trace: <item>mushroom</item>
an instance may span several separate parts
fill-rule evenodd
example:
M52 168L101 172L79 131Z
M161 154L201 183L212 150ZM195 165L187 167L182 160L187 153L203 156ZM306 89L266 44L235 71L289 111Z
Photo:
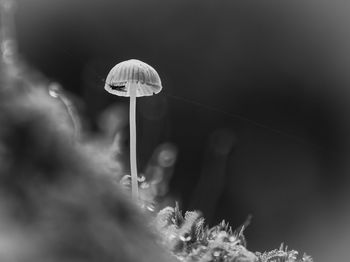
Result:
M132 59L125 61L119 63L112 68L107 76L105 85L104 87L106 91L114 95L126 97L130 97L129 121L130 125L130 157L132 198L136 200L138 199L138 182L136 158L136 97L149 96L159 93L162 88L160 77L154 68L140 60Z

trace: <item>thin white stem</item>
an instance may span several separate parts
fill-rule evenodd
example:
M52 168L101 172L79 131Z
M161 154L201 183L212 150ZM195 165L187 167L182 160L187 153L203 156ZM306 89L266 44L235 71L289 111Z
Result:
M130 134L130 163L131 167L132 193L132 197L136 202L138 199L138 184L136 156L136 94L137 84L131 83L129 88L130 92L130 108L129 112Z

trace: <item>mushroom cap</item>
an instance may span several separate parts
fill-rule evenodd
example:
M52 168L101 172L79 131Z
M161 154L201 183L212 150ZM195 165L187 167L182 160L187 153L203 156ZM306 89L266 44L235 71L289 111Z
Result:
M119 63L112 68L107 76L105 86L105 90L110 93L119 96L130 97L130 88L136 88L136 97L146 96L150 96L156 94L160 92L162 88L161 81L159 76L155 69L149 65L139 60L135 59L124 61Z

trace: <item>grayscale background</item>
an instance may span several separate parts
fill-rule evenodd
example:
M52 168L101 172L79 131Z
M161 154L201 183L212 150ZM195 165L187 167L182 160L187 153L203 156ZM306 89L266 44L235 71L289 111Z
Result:
M350 239L350 180L350 102L350 1L294 1L170 0L18 0L16 21L19 50L22 57L51 80L59 83L71 93L84 120L84 128L93 134L101 132L99 117L104 111L114 105L127 114L128 99L108 95L103 89L104 79L115 64L127 59L136 58L152 65L158 72L162 80L164 90L157 96L139 99L137 105L139 170L145 170L153 153L161 143L170 143L176 147L178 155L169 184L169 196L179 201L183 210L200 209L210 226L224 219L234 227L241 225L250 213L254 218L245 232L249 250L262 251L278 248L282 241L291 248L312 255L317 262L346 261ZM127 123L125 127L124 147L128 146Z

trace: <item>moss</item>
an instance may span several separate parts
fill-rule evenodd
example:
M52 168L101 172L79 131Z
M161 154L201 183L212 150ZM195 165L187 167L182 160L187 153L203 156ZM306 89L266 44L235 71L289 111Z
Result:
M204 220L198 211L194 211L186 212L184 217L177 204L175 208L167 207L159 211L155 218L154 226L162 237L162 244L168 248L179 260L187 262L193 262L197 261L202 262L286 262L313 262L312 258L305 254L298 257L298 252L294 250L290 250L282 244L280 248L267 252L262 253L258 252L253 253L247 249L245 238L243 233L245 226L241 228L234 230L224 221L217 225L211 228L205 225Z

